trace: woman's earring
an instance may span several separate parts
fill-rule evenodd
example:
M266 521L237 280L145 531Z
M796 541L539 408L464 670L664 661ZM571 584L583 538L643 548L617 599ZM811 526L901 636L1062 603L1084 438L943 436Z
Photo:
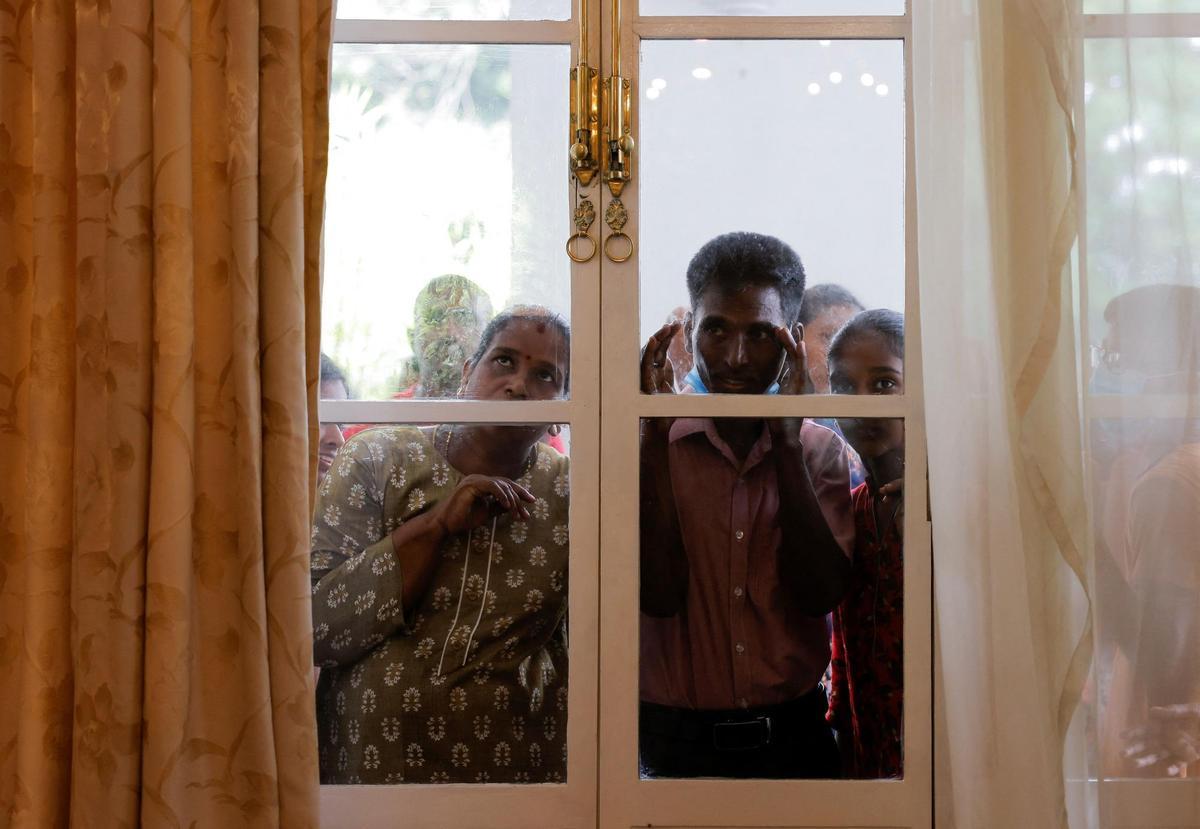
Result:
M552 436L557 436L561 433L562 429L561 425L557 424L552 424L549 426L548 433Z

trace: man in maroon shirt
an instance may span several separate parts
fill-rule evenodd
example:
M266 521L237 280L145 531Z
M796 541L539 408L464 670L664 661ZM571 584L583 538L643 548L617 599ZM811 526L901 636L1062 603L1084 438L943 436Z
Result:
M833 431L803 418L663 418L643 421L641 468L641 629L640 748L642 773L649 777L834 778L840 769L836 745L825 719L826 701L819 682L831 657L825 615L840 601L848 583L854 534L846 446ZM802 394L807 377L803 328L797 321L806 279L798 255L779 239L752 233L728 233L709 242L693 257L686 274L692 309L683 323L667 323L649 340L641 361L641 386L644 393L674 393L674 380L667 354L673 336L682 335L695 363L682 388L693 393Z

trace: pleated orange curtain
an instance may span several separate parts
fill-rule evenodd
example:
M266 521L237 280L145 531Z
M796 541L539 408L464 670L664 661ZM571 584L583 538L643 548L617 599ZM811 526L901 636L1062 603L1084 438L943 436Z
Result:
M0 4L0 826L310 826L316 823L317 784L307 555L319 339L318 264L327 146L326 116L332 0L3 0Z

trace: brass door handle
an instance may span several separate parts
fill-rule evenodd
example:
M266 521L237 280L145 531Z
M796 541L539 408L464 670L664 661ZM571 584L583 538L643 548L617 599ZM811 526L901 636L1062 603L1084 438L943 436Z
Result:
M595 209L590 199L583 198L579 203L574 212L573 221L577 231L567 240L566 251L571 260L580 264L588 262L595 256L598 247L596 239L588 232L595 218ZM579 246L585 242L591 246L580 250Z
M614 263L622 263L629 260L633 255L635 248L632 238L625 233L624 229L628 216L625 206L619 197L613 197L605 211L605 221L612 232L604 239L603 250L607 258Z
M604 105L606 120L602 127L605 143L604 169L603 177L613 197L619 197L624 186L632 177L634 141L631 132L632 83L621 74L621 0L610 0L612 29L611 75L604 81Z
M632 258L635 248L633 239L623 231L629 215L620 197L624 187L633 177L635 140L632 135L632 82L622 75L621 48L621 0L611 0L612 39L611 74L604 83L604 107L606 119L603 128L605 145L603 179L609 188L612 198L605 212L605 222L611 231L604 241L603 250L606 257L614 263L623 263Z
M570 143L568 153L570 171L581 186L588 187L599 168L600 115L598 73L588 65L589 0L579 0L579 41L578 62L570 71Z
M634 254L634 242L623 230L629 216L620 198L624 185L633 179L635 141L632 134L632 82L621 74L621 0L610 0L612 28L611 74L603 81L602 94L597 72L588 65L589 10L590 0L579 0L579 59L570 72L570 142L568 152L569 169L578 186L589 187L599 171L613 198L605 212L605 222L612 231L605 239L602 249L609 260L618 263L628 261ZM596 254L596 242L579 223L582 206L591 204L586 198L575 211L574 220L576 231L567 242L567 253L572 260L580 263L588 261ZM579 249L585 240L592 244L587 253Z

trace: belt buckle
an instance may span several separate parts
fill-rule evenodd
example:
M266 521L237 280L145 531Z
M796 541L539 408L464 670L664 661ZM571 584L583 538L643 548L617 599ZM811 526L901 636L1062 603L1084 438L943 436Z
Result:
M761 748L769 744L771 739L772 726L771 717L762 716L744 721L715 723L712 728L714 748L721 751L743 751Z

